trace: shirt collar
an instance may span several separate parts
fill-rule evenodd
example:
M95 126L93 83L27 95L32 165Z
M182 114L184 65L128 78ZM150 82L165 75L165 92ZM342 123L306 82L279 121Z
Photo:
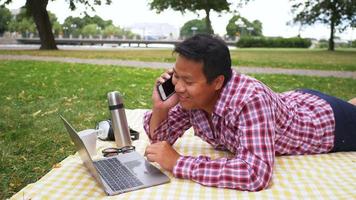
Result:
M219 97L214 107L213 113L221 117L223 117L227 107L228 103L231 98L230 96L231 92L231 90L235 87L236 89L236 84L238 84L240 79L240 77L238 73L234 70L232 68L232 76L225 86L224 86L220 92Z

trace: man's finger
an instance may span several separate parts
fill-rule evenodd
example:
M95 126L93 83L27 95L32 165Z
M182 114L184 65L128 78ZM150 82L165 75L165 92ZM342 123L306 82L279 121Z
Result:
M147 146L145 151L145 155L150 154L156 154L157 150L157 146L154 144Z
M146 156L151 153L152 153L151 149L148 145L145 150L144 156Z
M166 71L166 72L171 75L175 72L174 71L173 68L171 68Z
M156 156L153 154L147 154L146 157L149 162L156 162Z
M167 80L172 76L170 74L166 73L161 76L166 80Z
M159 77L158 79L157 77L156 84L156 85L161 84L166 81L165 80L165 79L161 77Z

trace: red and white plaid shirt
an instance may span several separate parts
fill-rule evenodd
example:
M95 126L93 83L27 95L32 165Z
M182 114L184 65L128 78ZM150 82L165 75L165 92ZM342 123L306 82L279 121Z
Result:
M183 110L179 104L170 110L168 116L155 131L154 137L149 137L153 141L167 141L172 145L188 129L193 126L195 134L217 149L230 151L234 154L234 158L226 158L212 159L207 156L180 156L173 170L173 175L179 178L190 179L203 185L252 191L257 191L268 187L272 177L275 155L289 155L326 153L332 149L334 141L334 131L335 123L332 108L327 102L313 95L295 91L286 92L280 94L276 93L259 81L246 75L238 74L234 71L231 79L222 90L211 117L211 127L209 123L207 115L203 110ZM149 123L151 116L151 112L146 112L144 119L144 128L149 134Z

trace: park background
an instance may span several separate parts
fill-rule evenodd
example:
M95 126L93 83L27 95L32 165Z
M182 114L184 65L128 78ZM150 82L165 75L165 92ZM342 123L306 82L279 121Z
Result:
M28 184L36 181L53 168L63 159L75 151L57 115L61 113L71 120L78 130L94 127L96 122L109 118L105 93L115 90L120 91L124 98L126 107L130 109L141 108L149 109L151 104L151 93L154 81L165 69L158 67L162 64L173 65L176 57L172 53L173 45L163 45L133 46L113 44L57 45L55 40L73 38L104 40L112 39L121 40L179 41L198 33L214 33L234 44L230 46L233 65L237 70L242 67L257 69L255 73L249 73L276 91L281 92L298 88L312 88L347 100L356 96L356 46L354 29L355 25L355 6L351 4L338 9L340 16L333 38L334 48L330 49L330 17L325 14L334 3L339 6L340 1L322 1L330 4L319 9L326 23L292 20L300 13L300 9L292 13L292 6L298 2L311 2L311 5L319 5L314 1L211 1L219 3L215 11L211 11L211 31L208 27L205 12L188 1L183 13L172 5L157 15L157 9L150 9L150 3L156 2L163 6L163 1L115 1L110 4L94 5L94 1L85 1L94 7L95 11L91 11L91 6L84 6L76 1L40 1L49 12L50 26L39 28L35 22L36 16L29 11L34 1L29 0L24 8L26 1L15 1L0 8L0 97L0 199L8 198ZM17 39L38 38L38 44L33 45L19 44ZM140 62L139 67L133 67L117 64L113 61L131 61ZM300 70L301 74L297 75L277 72L284 69ZM49 41L46 35L39 32L49 29L53 35L54 44ZM88 64L82 60L96 61L101 64ZM70 11L70 2L76 3L74 11ZM268 74L263 72L264 67L270 70ZM63 61L52 61L51 58L58 58ZM310 69L317 73L310 76ZM225 10L218 6L227 5ZM70 61L80 59L79 63Z

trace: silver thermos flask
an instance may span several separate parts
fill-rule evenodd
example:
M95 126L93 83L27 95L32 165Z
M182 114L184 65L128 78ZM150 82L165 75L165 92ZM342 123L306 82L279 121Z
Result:
M109 109L111 113L112 126L115 138L115 143L116 141L117 148L123 148L121 147L131 146L131 140L130 133L128 125L124 107L123 100L119 92L115 91L108 93L108 99Z

